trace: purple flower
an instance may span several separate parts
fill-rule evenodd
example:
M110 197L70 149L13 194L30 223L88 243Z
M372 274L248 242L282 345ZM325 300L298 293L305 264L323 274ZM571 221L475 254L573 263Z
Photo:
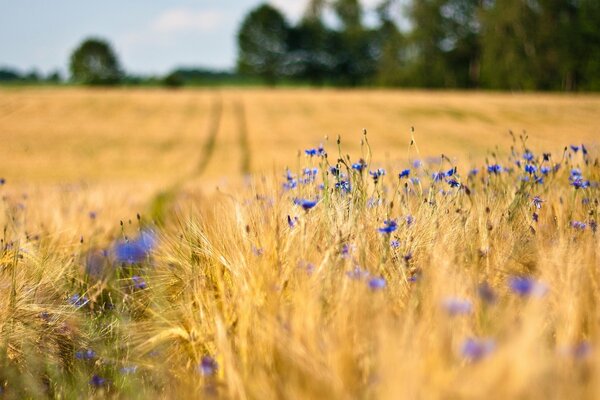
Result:
M390 246L395 249L399 247L400 247L400 242L396 240L392 240L390 243Z
M475 176L479 173L479 169L475 168L474 168L470 170L469 175L471 176Z
M532 200L533 205L538 209L541 209L542 205L542 203L545 201L538 196L534 196Z
M81 350L76 352L75 354L75 358L82 360L91 360L95 358L96 354L92 349L89 349L85 350Z
M503 168L498 164L491 164L493 165L488 165L487 168L488 173L493 174L499 174L502 172Z
M216 361L211 357L207 355L203 356L200 363L198 367L198 371L204 376L212 376L218 369L218 365Z
M401 171L399 175L399 178L408 178L410 174L410 169L405 169Z
M578 230L585 230L585 229L587 226L587 224L583 222L579 221L572 221L571 224L572 227Z
M384 289L386 286L386 281L384 278L380 277L374 277L369 280L368 285L372 290L377 290Z
M85 305L89 302L88 298L85 296L81 296L78 294L74 294L69 298L68 302L73 305L77 307L81 307Z
M455 298L450 298L443 301L442 305L446 312L451 316L464 315L472 313L472 303L468 300L461 299Z
M508 283L511 290L517 294L523 297L533 296L538 297L545 295L548 290L547 286L545 284L528 277L510 277Z
M451 179L446 182L452 187L455 188L462 186L461 185L456 179Z
M114 248L115 257L119 263L135 264L143 262L149 255L156 243L156 237L153 231L147 230L143 230L137 238L129 241L122 241L117 243Z
M352 279L359 280L365 278L369 276L369 272L361 269L358 265L353 270L346 272L346 276L347 276Z
M287 217L287 221L290 228L294 228L294 227L298 221L298 219L297 217L291 218L289 214Z
M133 374L137 372L138 366L134 365L130 366L125 366L120 369L119 372L124 375L129 375Z
M143 278L139 276L135 275L130 279L132 279L134 286L135 290L136 289L142 290L147 288L147 285Z
M547 166L542 166L540 169L541 173L544 175L548 175L548 174L551 170L551 168Z
M526 172L530 174L535 174L537 171L537 167L535 165L527 164L525 167L525 172Z
M301 206L305 211L307 211L311 209L317 205L318 201L319 200L315 200L301 199L296 198L295 200L294 198L294 204Z
M361 159L359 162L351 164L351 168L359 172L362 172L366 166L366 165L365 161Z
M90 384L94 386L98 387L102 386L106 384L106 379L101 377L98 375L93 375L93 376L90 381Z
M379 228L378 229L380 233L389 234L393 232L397 229L397 222L394 220L385 220L384 222L384 226Z
M489 339L467 338L463 343L461 347L461 351L462 356L468 360L473 362L478 361L484 358L493 352L495 348L495 343L493 340Z
M529 162L530 162L534 159L534 155L528 150L523 154L523 159L524 159Z
M405 217L405 219L407 226L411 226L414 222L415 220L413 216L411 215L409 215Z
M479 296L484 302L488 304L492 304L496 302L497 297L494 291L489 285L487 282L483 282L477 287L477 291Z
M579 151L579 146L574 145L570 145L571 150L576 153Z

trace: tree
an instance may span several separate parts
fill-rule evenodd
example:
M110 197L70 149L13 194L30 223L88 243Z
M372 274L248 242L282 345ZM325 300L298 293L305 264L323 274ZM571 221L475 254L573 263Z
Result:
M108 43L100 39L92 38L86 40L72 53L70 61L70 69L73 80L79 82L90 85L112 85L120 82L122 75L119 65L118 59Z
M253 10L246 16L238 33L238 69L240 73L260 76L269 84L275 84L280 77L290 73L288 63L288 39L290 28L283 15L276 9L268 4L264 4Z

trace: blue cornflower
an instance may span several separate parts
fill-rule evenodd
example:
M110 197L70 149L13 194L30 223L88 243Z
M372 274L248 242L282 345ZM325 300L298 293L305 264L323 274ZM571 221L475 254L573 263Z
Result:
M528 296L532 296L541 297L546 293L548 289L545 284L528 277L511 277L508 282L511 290L517 294L524 297Z
M571 150L576 153L579 151L579 146L575 145L570 145Z
M590 355L591 351L592 351L592 347L590 343L586 341L583 341L579 343L572 347L570 352L573 357L577 359L581 359L585 358Z
M88 298L85 296L81 296L78 294L74 294L69 298L68 302L73 305L79 307L81 307L85 305L89 302Z
M525 167L525 171L530 174L535 174L537 171L537 167L535 165L527 164Z
M382 289L386 287L386 281L384 278L380 277L374 277L368 281L368 286L373 290L378 290Z
M139 289L142 290L147 288L147 285L143 278L139 276L135 275L131 278L133 282L133 284L135 289Z
M378 169L373 171L369 171L369 173L372 177L376 184L380 177L385 175L386 173L385 169L381 168Z
M524 159L529 162L530 162L534 159L534 155L528 150L523 154L523 159Z
M413 162L413 168L418 168L422 166L422 162L420 160L416 160L414 161Z
M352 246L346 243L342 247L340 254L342 258L346 258L350 257L352 249Z
M445 172L445 176L448 177L452 176L454 175L456 171L456 167L454 167L449 170Z
M306 149L305 152L305 154L311 157L316 156L318 152L318 150L316 149Z
M575 187L577 189L584 189L590 186L590 182L581 178L582 177L577 177L571 181L571 185Z
M90 384L97 387L102 386L106 383L106 379L101 377L98 375L93 375L93 376L90 381Z
M298 217L294 217L293 220L289 214L287 217L287 221L290 228L294 228L298 220Z
M417 177L413 177L412 176L411 181L414 185L418 185L420 183L420 179Z
M454 188L459 187L462 185L455 179L451 179L446 182L450 185L450 186Z
M492 339L487 339L467 338L463 343L461 347L461 352L462 356L470 361L479 361L493 352L495 348L495 343Z
M585 229L587 226L587 224L583 222L579 221L571 221L571 226L576 229L581 230L585 230Z
M414 222L415 220L413 216L411 215L407 215L405 218L405 219L407 226L411 226Z
M355 266L353 270L346 272L346 276L347 276L352 279L359 280L365 278L369 276L369 272L365 270L362 270L359 266Z
M351 191L351 185L349 181L345 180L341 180L341 181L335 183L335 188L341 191L346 193L350 193Z
M410 169L405 169L401 171L399 175L399 178L408 178L410 174Z
M294 204L301 206L305 211L307 211L311 209L317 205L318 201L319 200L314 200L300 199L296 198L295 200L294 198Z
M379 228L378 229L380 233L389 234L393 232L397 229L397 222L394 220L385 220L384 222L384 226Z
M538 209L541 209L542 205L542 203L545 201L538 196L534 196L532 200L533 205Z
M400 242L396 240L392 240L390 243L390 246L395 249L399 247L400 247Z
M304 168L303 173L303 174L307 176L312 177L316 176L318 172L318 168L314 167L315 168Z
M362 159L358 161L360 162L353 163L351 166L351 168L359 172L362 172L366 166L366 163Z
M547 166L542 166L540 169L541 173L544 175L548 175L551 170L551 168Z
M210 356L207 355L203 356L200 363L198 367L198 371L204 376L211 376L215 374L215 373L218 369L218 363Z
M133 374L137 372L138 366L134 365L130 365L132 366L125 366L121 368L120 368L119 372L124 375L129 375Z
M573 179L578 177L581 178L582 176L582 171L578 168L572 168L570 172L570 178L574 178Z
M330 173L335 176L338 176L340 172L340 170L338 166L333 166L329 168Z
M284 183L283 182L283 186L284 190L291 190L297 187L298 183L299 182L295 179L291 179Z
M472 305L471 301L462 299L450 298L443 301L442 305L446 312L451 316L471 314L472 310Z
M503 168L498 164L491 164L493 165L488 165L487 168L488 173L495 174L499 174L502 172Z
M479 173L479 169L475 168L474 168L470 170L469 175L471 176L475 176Z
M122 241L115 244L114 251L117 261L121 263L133 264L140 263L145 260L156 244L156 238L154 232L147 230L143 230L138 237L130 241Z
M432 175L432 179L435 181L440 181L444 179L446 175L445 174L444 172L434 172Z
M85 350L81 350L76 352L75 354L75 358L82 360L91 360L95 358L96 354L93 349L89 349Z
M496 302L497 297L494 291L489 285L487 282L482 282L477 288L477 292L479 296L485 303L492 304Z

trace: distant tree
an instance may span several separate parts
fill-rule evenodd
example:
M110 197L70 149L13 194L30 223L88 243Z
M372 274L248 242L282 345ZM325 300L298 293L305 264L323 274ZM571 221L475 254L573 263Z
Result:
M376 41L375 40L376 49L377 69L375 81L378 85L385 86L399 86L407 84L406 70L407 64L406 45L404 36L400 31L395 21L395 17L392 9L396 6L394 0L384 0L377 8L377 12L380 24L375 33Z
M335 51L332 40L332 31L323 23L323 13L325 6L325 0L311 0L308 4L303 17L296 27L291 28L288 41L289 57L290 63L293 68L293 77L309 82L315 85L321 85L325 82L330 79L336 64L336 60L333 54Z
M339 20L342 26L340 31L336 32L332 35L332 39L333 43L332 48L336 51L332 54L336 62L334 74L340 84L355 86L369 81L373 76L376 70L377 64L376 58L377 54L376 48L374 45L375 36L373 31L365 28L362 22L363 14L363 10L358 0L336 0L333 4L333 9Z
M479 17L482 0L424 0L411 2L408 15L413 27L410 37L414 57L411 74L414 85L429 87L473 87L479 85L480 58L480 44L479 37L481 26Z
M22 77L18 71L13 69L6 68L2 68L1 70L0 68L0 82L14 82L18 81L22 79Z
M120 82L122 75L117 57L108 43L100 39L91 38L84 41L72 54L70 60L70 69L73 80L79 82L90 85L112 85Z
M165 86L172 88L177 88L183 86L184 84L185 83L181 74L176 71L173 71L166 75L162 80L162 84Z
M260 76L269 84L275 84L279 78L289 73L288 56L288 39L290 28L282 13L268 4L264 4L253 10L246 16L238 33L238 69L240 73Z
M62 77L60 71L56 70L54 70L47 75L46 80L47 82L54 83L59 83L62 81Z

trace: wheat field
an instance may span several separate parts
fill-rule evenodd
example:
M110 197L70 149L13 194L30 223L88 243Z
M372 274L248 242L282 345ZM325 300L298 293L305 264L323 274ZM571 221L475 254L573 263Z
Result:
M597 233L599 185L600 96L315 89L225 89L199 90L40 88L7 88L0 90L0 171L2 198L0 272L0 398L462 399L492 398L555 399L600 397L600 241Z

